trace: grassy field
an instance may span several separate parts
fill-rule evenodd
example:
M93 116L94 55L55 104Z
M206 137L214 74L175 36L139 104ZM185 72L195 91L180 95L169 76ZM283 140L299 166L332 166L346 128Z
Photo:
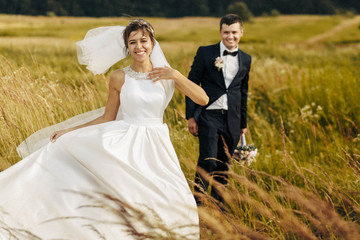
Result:
M253 57L249 89L247 142L257 146L259 152L256 162L250 166L243 166L234 162L231 167L231 181L224 194L228 204L226 212L220 212L209 197L206 206L199 209L202 239L360 239L360 100L360 21L358 16L350 19L340 16L281 16L255 18L251 23L245 23L245 33L239 47ZM97 18L29 17L0 15L0 171L20 160L15 147L34 131L66 119L77 114L103 106L107 97L107 76L94 76L77 63L75 41L82 39L89 29L100 26L123 25L129 21L125 18ZM147 18L155 28L156 35L171 65L187 75L198 46L219 42L218 18L183 18L177 19ZM172 140L186 177L192 186L197 157L197 139L188 134L184 111L184 97L177 91L166 111L165 119L169 126ZM129 64L130 59L126 59L112 68L120 68Z

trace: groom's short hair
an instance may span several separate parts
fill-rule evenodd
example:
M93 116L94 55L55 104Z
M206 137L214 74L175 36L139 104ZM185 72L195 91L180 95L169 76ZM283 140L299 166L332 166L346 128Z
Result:
M235 14L228 14L224 16L223 16L220 21L220 30L222 29L222 25L224 24L229 25L231 25L235 23L239 23L241 28L243 25L241 17Z

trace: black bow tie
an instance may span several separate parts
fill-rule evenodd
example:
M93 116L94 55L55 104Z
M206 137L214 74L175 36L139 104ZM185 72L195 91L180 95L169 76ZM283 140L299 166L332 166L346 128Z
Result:
M226 50L224 50L223 54L224 56L229 55L236 56L238 53L238 51L230 52Z

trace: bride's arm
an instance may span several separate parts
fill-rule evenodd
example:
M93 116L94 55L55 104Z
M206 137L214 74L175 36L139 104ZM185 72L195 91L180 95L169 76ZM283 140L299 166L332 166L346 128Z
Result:
M150 79L155 78L157 79L153 81L156 81L164 79L173 79L175 82L175 87L180 91L187 96L193 101L198 104L204 106L208 104L209 99L207 95L203 89L198 85L188 79L178 71L174 69L164 66L166 67L158 68L154 68L153 70L148 76Z
M102 123L110 121L115 120L117 115L120 104L120 94L121 88L124 82L125 75L122 70L117 70L112 72L110 76L109 87L109 94L104 114L101 116L87 123L67 129L57 131L52 134L50 138L51 141L54 142L62 135L68 132L81 128Z

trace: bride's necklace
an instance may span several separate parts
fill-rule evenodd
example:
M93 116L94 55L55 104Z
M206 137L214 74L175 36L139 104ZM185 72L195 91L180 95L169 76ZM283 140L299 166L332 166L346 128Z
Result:
M152 80L147 77L147 75L149 73L143 73L134 71L130 66L128 66L123 69L125 73L126 74L131 77L137 80Z

